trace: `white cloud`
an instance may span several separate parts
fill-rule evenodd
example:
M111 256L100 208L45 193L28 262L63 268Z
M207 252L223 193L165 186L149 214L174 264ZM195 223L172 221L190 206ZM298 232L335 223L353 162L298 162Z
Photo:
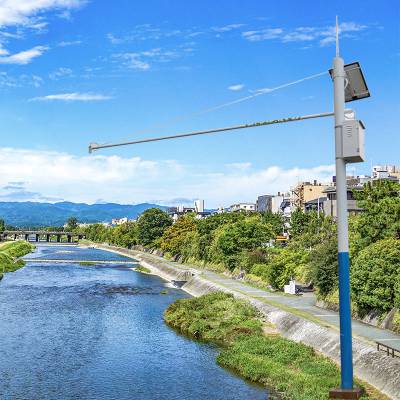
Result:
M269 29L256 30L243 32L242 35L247 40L255 42L256 41L261 41L279 38L282 34L283 33L283 29L279 28L267 28Z
M144 71L150 69L150 63L138 59L138 56L131 54L125 54L122 58L126 60L124 63L124 66L130 69L132 69Z
M299 181L316 179L322 182L330 181L334 172L334 165L327 165L310 168L294 168L284 169L277 166L271 166L257 169L249 163L235 163L220 167L217 172L213 170L205 170L194 165L184 165L172 160L145 160L138 157L123 157L112 155L102 155L98 154L77 156L66 153L51 151L27 150L12 148L0 148L0 187L9 187L16 197L18 193L11 183L24 181L22 200L29 200L29 196L37 200L62 198L70 201L94 203L100 198L108 202L132 203L148 201L155 199L161 204L169 204L172 199L189 199L200 198L205 199L206 207L216 207L222 204L226 206L238 201L255 201L258 195L272 193L289 189ZM37 174L37 170L47 171L43 174Z
M238 201L250 201L255 202L256 197L262 194L266 194L275 193L288 190L301 180L311 181L315 179L321 182L330 182L334 173L334 165L328 165L311 168L296 168L284 169L277 166L271 166L263 169L255 170L244 165L244 168L229 168L228 172L211 173L198 177L197 183L187 183L183 191L179 190L175 192L178 196L188 196L204 198L210 206L215 206L222 205L226 206Z
M250 169L252 165L250 162L242 162L240 163L234 163L226 164L226 167L232 171L233 170L237 170L242 171Z
M48 95L34 98L30 99L30 101L60 101L69 102L78 101L82 102L101 101L109 100L113 98L113 97L101 94L89 93L82 93L74 92L72 93L64 93Z
M152 63L164 63L169 62L179 57L178 51L174 50L165 50L161 48L154 48L149 50L138 52L132 52L117 54L113 55L115 59L119 59L123 61L123 66L130 69L141 70L141 71L150 70Z
M49 78L53 80L57 80L66 77L71 77L73 71L69 68L63 67L59 67L58 69L54 71L49 74Z
M38 24L38 17L43 13L53 10L68 10L77 8L86 3L86 0L0 0L0 26L6 26L19 25L35 27L35 24ZM41 24L44 22L39 22Z
M10 55L4 55L0 57L0 64L14 64L25 65L30 63L33 59L42 55L49 48L46 46L36 46L31 49L23 51ZM3 54L8 54L8 52L3 49Z
M119 44L124 42L124 39L119 38L114 35L115 34L110 33L109 32L106 36L109 41L113 44Z
M227 32L238 29L244 26L245 26L245 24L239 23L235 24L231 24L219 27L213 27L212 30L216 32Z
M36 75L26 74L17 75L17 76L10 75L6 72L2 71L4 72L0 72L0 86L3 87L10 87L8 88L17 87L32 86L36 87L40 87L43 82L42 78Z
M130 203L158 197L157 183L166 181L170 184L175 179L179 181L181 173L180 165L173 161L154 161L144 160L138 157L124 158L118 156L92 155L76 156L66 153L51 151L40 151L11 148L0 148L0 187L9 186L9 182L17 182L24 181L24 191L22 200L29 200L27 193L32 193L32 199L39 200L38 194L45 199L58 198L74 201L94 202L100 198L110 201ZM36 174L37 170L47 171L43 174ZM14 196L18 194L13 190Z
M229 90L234 91L238 91L242 90L245 86L244 84L236 84L234 85L230 85L228 88Z
M57 46L62 47L66 47L71 46L78 45L82 44L82 41L80 40L75 40L73 41L63 41L59 42Z
M284 43L291 42L317 42L319 45L324 46L331 44L335 41L335 26L327 26L323 27L299 27L291 30L282 28L269 28L242 32L242 37L253 42L269 40L278 40ZM352 37L351 34L362 31L368 28L368 26L354 22L344 22L339 25L339 30L342 35L346 35L346 37Z

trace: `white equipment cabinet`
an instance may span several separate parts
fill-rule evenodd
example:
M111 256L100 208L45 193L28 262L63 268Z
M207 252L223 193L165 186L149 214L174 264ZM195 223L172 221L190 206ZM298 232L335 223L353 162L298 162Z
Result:
M341 146L339 146L337 150L339 154L336 154L336 157L344 159L347 163L354 163L363 162L365 159L365 128L361 120L347 120L342 124L341 141Z

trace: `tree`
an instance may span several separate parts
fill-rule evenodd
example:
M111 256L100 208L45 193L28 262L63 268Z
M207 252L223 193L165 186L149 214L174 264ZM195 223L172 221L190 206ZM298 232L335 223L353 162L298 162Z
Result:
M129 221L120 225L116 227L111 229L111 239L112 243L125 248L130 248L138 243L138 227L136 222Z
M211 249L210 249L212 261L222 263L227 267L232 270L236 267L241 266L240 259L244 253L265 247L274 236L272 227L261 222L258 215L252 216L231 224L224 225L217 229L215 233Z
M184 252L185 248L188 244L186 240L189 234L197 230L196 223L192 215L187 215L178 219L176 223L166 229L160 241L160 246L163 251L172 255L180 255Z
M338 248L336 236L331 236L314 247L310 254L310 277L314 285L317 289L320 295L324 297L336 289L338 284L338 261L337 254Z
M377 241L360 252L351 270L351 279L353 299L357 305L360 312L365 313L372 309L375 309L384 312L388 311L394 307L395 303L395 297L398 302L399 295L394 292L398 284L400 273L400 241L393 238Z
M196 246L191 247L195 247L196 257L197 258L206 262L211 262L212 258L210 254L210 246L213 241L217 229L228 224L243 220L247 217L244 213L224 213L220 214L215 214L205 219L197 221L197 227L198 235L194 238L196 241Z
M309 253L301 248L295 250L289 247L280 249L276 249L274 253L272 253L270 262L266 265L265 276L269 284L278 289L283 289L284 285L288 284L290 278L298 278L304 268L304 264L308 262Z
M78 222L77 218L73 217L70 217L67 221L66 228L68 231L72 231L76 229L78 226Z
M274 213L270 211L266 211L268 212L261 213L263 223L270 224L272 228L275 235L282 235L284 228L284 219L282 214L278 213Z
M291 237L295 238L301 235L307 228L310 219L310 215L299 208L297 208L291 213L290 226L290 230L289 230Z
M293 247L301 247L307 249L311 249L328 238L336 234L336 226L333 222L331 217L326 217L322 215L318 215L318 212L312 211L306 214L302 213L306 216L306 220L302 218L304 222L302 226L295 229L299 232L291 239L290 243L293 244Z
M143 213L138 220L137 225L137 235L139 243L145 246L154 246L157 239L161 238L166 228L172 225L172 220L167 213L157 208L150 208Z
M97 242L103 243L104 242L110 242L111 235L112 231L112 228L104 226L103 224L98 223L96 224L92 224L85 228L84 231L86 238L92 241Z
M362 191L354 191L354 195L358 201L358 205L363 209L363 212L356 216L350 226L355 233L352 245L353 252L355 255L360 251L369 245L379 240L391 237L394 238L400 238L400 184L389 181L375 181L377 182L365 184Z
M4 219L0 219L0 230L1 232L5 230L5 223Z

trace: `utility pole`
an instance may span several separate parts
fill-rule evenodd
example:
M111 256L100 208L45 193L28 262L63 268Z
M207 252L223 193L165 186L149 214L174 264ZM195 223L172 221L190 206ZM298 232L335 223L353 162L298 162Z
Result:
M345 110L345 103L371 97L359 63L355 62L345 65L339 53L339 30L338 21L336 17L336 55L333 61L333 69L329 70L334 82L334 112L330 112L271 120L220 128L164 136L119 143L103 144L93 143L89 144L89 153L101 149L131 145L196 136L285 123L324 117L334 116L335 122L335 152L336 174L337 222L339 281L340 342L341 356L341 387L330 391L329 398L344 399L359 399L362 395L362 389L353 387L352 334L351 325L350 290L350 265L349 254L346 167L346 163L354 163L363 162L365 158L364 132L365 128L363 123L355 118L352 110ZM347 120L344 115L349 113L353 114Z
M339 284L340 347L341 351L341 388L330 391L330 398L349 399L356 399L360 398L362 394L360 389L353 389L352 333L351 318L350 287L350 267L348 233L347 187L346 172L346 161L343 156L343 128L345 120L345 80L346 76L344 68L344 60L340 57L339 48L339 32L338 19L336 16L336 55L333 61L334 103L335 135L336 190L337 206L337 227L338 249Z

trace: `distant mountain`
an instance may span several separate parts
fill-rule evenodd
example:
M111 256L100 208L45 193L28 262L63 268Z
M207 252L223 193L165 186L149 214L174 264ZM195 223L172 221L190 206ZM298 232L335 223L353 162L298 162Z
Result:
M113 203L103 203L90 205L83 203L62 202L56 203L22 202L0 202L0 218L4 219L7 225L19 227L60 226L64 224L69 217L76 217L80 223L110 222L112 218L117 218L128 217L130 220L135 218L147 209L154 207L164 209L168 207L147 203L132 205L124 205Z

